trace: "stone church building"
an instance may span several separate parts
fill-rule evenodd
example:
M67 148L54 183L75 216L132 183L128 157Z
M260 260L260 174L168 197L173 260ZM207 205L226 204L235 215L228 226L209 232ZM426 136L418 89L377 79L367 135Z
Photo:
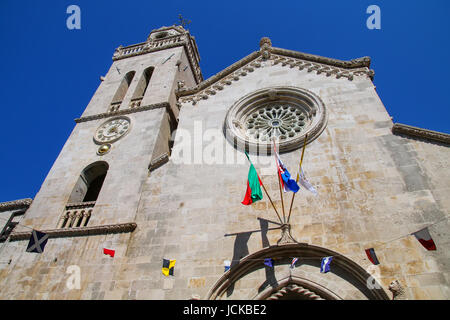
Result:
M113 63L81 116L34 199L24 199L0 203L0 299L279 299L450 299L450 196L450 135L393 122L376 91L368 57L345 61L275 47L267 37L260 40L259 49L204 81L199 65L200 57L195 38L180 25L153 30L145 42L115 49ZM283 163L295 179L303 153L301 168L317 195L302 187L296 194L281 192L273 149L274 140ZM251 160L263 184L263 199L243 206ZM26 252L33 229L45 233L48 240L42 253ZM413 234L427 229L437 249L428 251ZM163 259L176 260L169 276L163 274ZM329 272L321 272L324 257L332 257ZM380 263L374 265L365 250L372 249Z

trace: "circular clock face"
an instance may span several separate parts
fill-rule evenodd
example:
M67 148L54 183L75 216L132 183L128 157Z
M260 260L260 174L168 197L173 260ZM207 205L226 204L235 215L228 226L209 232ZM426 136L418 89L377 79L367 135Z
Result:
M130 125L130 120L126 118L115 118L109 120L101 125L97 130L94 136L94 140L99 144L110 143L116 141L125 135L129 131Z

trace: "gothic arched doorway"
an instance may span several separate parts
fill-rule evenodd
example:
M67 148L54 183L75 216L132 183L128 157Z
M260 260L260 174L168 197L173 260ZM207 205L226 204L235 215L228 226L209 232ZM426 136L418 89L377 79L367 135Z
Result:
M367 299L374 300L389 300L388 296L381 286L377 283L365 269L350 259L334 251L321 247L305 244L296 244L292 243L268 247L247 256L242 259L219 279L208 293L206 299L230 299L234 300L249 299L288 300L286 299L309 300ZM332 270L325 274L319 272L321 258L333 255ZM272 258L275 262L274 267L268 267L263 264L265 258ZM299 264L293 269L289 268L293 257L298 257ZM368 287L368 283L374 284L374 280L376 284Z

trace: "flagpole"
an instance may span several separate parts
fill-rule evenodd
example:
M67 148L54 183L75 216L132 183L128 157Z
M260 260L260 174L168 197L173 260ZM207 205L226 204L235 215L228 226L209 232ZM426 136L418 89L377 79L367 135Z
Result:
M280 221L280 223L284 224L283 223L283 221L282 221L280 216L269 195L267 192L265 187L261 179L260 178L261 184L266 194L269 199L271 204L275 211ZM258 176L259 178L259 173Z
M283 218L284 224L286 221L284 206L284 203L283 199L281 183L281 179L278 168L278 161L276 153L276 144L275 137L273 138L274 144L274 153L275 161L277 168L277 173L279 185L281 201L282 205Z
M302 151L301 158L299 165L299 171L297 174L296 182L298 183L299 179L299 175L301 171L301 168L303 159L306 146L306 142L307 140L308 134L305 135L304 143ZM289 223L292 209L293 204L296 193L293 193L291 200L291 202L288 217L287 223Z
M258 176L258 178L264 191L269 199L269 200L277 215L279 219L281 224L283 224L283 221L282 221L280 216L271 198L268 193L258 172L255 167L255 170ZM250 160L248 155L246 154L248 161L249 159L250 164L252 164L251 160Z

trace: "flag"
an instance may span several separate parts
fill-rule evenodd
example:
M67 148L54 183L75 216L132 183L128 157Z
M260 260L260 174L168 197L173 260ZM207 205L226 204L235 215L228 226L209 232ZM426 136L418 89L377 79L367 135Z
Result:
M428 227L425 228L420 230L412 234L416 237L416 238L427 250L431 251L436 250L436 246L428 230Z
M176 260L173 260L163 259L162 273L166 276L172 275L173 277L174 271L174 267Z
M228 271L230 269L231 261L229 260L224 260L224 272Z
M115 250L114 250L103 248L103 253L107 255L110 255L110 257L114 257L115 253Z
M249 205L253 203L262 199L263 197L261 189L261 180L260 180L255 168L254 167L250 160L248 155L246 151L245 153L251 165L250 166L250 167L248 175L247 187L245 197L243 201L241 203L245 205Z
M375 253L375 250L372 248L368 249L365 250L365 251L369 260L375 265L378 265L379 263L379 262Z
M32 252L41 253L44 251L44 248L48 240L48 236L47 234L33 229L32 232L26 251L28 252Z
M264 265L268 266L273 268L273 259L269 258L265 258L267 259L264 259Z
M292 191L292 192L296 193L300 188L294 179L291 178L291 175L281 160L277 152L276 151L276 146L274 142L274 151L277 161L277 167L279 178L280 176L280 181L282 185L283 191L286 192Z
M293 258L293 260L292 260L290 268L292 269L295 268L295 264L298 260L298 258Z
M299 177L299 181L301 185L311 192L316 196L317 196L317 190L307 181L302 168L301 167L301 171Z
M328 257L322 258L321 266L320 271L321 273L325 273L330 271L330 265L333 258L331 255L330 257Z

